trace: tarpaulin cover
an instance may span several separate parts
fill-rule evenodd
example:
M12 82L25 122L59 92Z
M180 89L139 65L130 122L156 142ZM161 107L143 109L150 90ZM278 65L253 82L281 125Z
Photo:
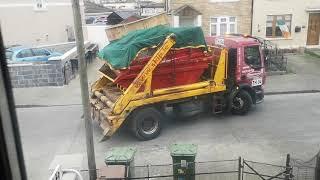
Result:
M120 69L127 68L137 55L139 51L145 48L154 47L165 40L166 37L172 33L176 34L176 43L173 48L194 47L206 47L205 39L201 27L192 27L172 28L164 25L160 25L147 29L133 31L129 33L125 36L119 39L113 41L108 45L103 48L99 53L99 57L104 60L114 69Z

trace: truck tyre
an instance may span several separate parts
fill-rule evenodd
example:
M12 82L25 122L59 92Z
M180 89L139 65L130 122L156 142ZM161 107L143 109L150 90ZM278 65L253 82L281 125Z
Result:
M248 113L249 109L250 110L253 103L252 99L250 95L247 91L243 90L240 90L237 94L233 99L232 102L232 107L231 112L234 114L240 115L244 115Z
M162 124L163 116L157 109L150 107L146 107L148 108L139 109L134 112L131 116L131 126L133 134L140 140L150 140L156 138L160 133Z

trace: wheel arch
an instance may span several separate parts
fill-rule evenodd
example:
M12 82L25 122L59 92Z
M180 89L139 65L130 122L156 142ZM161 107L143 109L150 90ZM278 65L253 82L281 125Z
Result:
M254 89L250 86L246 84L240 84L239 86L239 90L243 90L247 91L250 95L252 99L253 104L256 104L256 95Z

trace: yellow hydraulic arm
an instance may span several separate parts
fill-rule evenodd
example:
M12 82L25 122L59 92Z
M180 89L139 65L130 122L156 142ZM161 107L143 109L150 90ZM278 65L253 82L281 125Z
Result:
M152 74L154 70L160 62L161 62L168 52L176 42L175 39L175 35L171 33L165 40L162 45L155 53L148 62L142 70L127 89L126 90L123 95L119 98L115 104L113 111L114 114L119 114L123 112L123 111L133 98L142 86L142 85L146 83L144 91L146 95L150 95L151 93L151 88Z

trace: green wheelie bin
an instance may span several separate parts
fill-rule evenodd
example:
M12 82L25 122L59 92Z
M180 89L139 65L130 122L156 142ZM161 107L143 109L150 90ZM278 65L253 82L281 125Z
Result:
M134 177L134 157L136 152L136 148L130 147L116 147L118 148L113 148L108 152L107 153L105 159L105 163L107 166L110 165L123 165L126 167L127 177Z
M191 144L172 144L170 147L170 152L172 157L173 163L173 170L174 180L195 180L195 159L197 152L197 145Z

